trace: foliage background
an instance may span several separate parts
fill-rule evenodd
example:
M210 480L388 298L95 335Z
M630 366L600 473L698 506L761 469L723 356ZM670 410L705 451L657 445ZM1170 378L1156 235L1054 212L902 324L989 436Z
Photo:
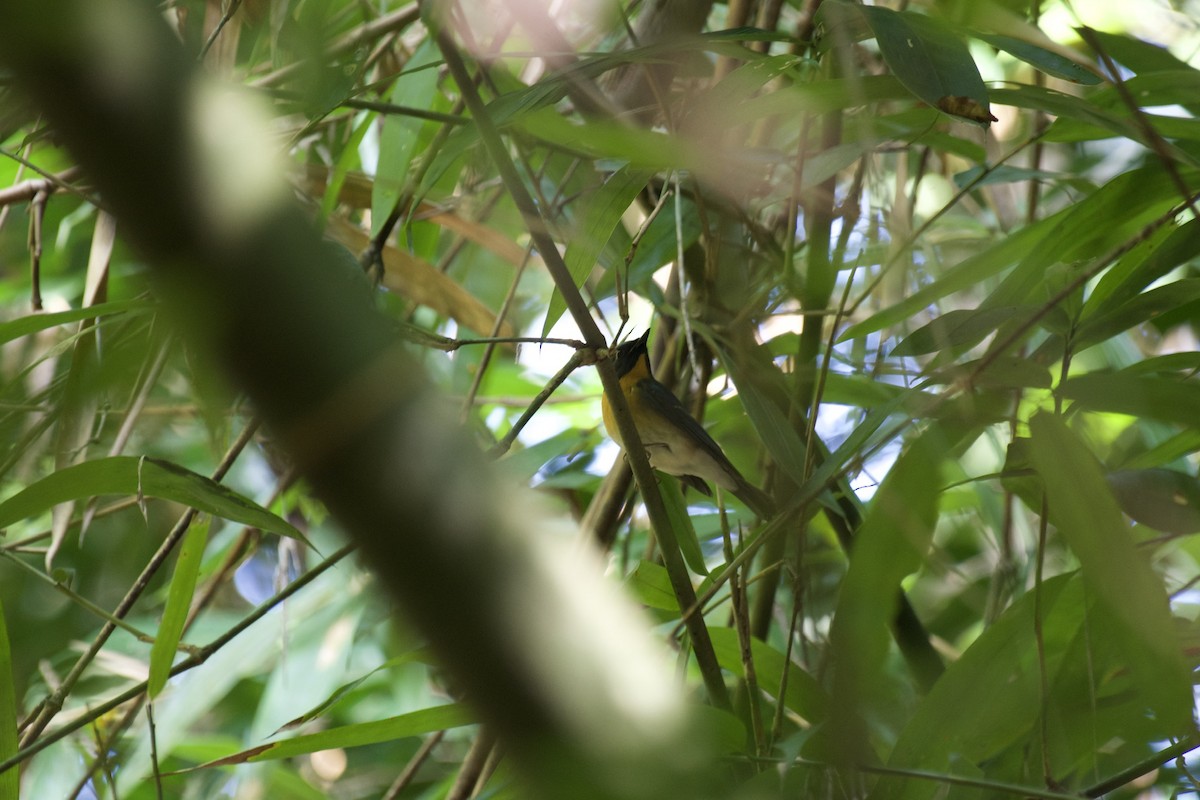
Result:
M196 1L158 9L189 55L272 110L270 131L300 203L327 237L327 266L369 293L358 258L383 239L374 300L511 486L533 483L552 516L605 548L609 569L678 653L679 674L721 757L693 765L716 796L1161 795L1196 791L1183 755L1193 747L1199 423L1195 193L1197 185L1195 26L1189 6L1043 3L675 3L542 5L470 2L440 10L516 171L502 174L429 26L414 4ZM192 332L207 321L160 307L150 267L97 207L98 195L15 81L5 89L0 234L2 372L0 502L5 732L0 744L25 797L444 797L523 795L507 762L482 764L493 743L368 568L347 557L340 532ZM513 196L516 175L608 338L653 327L659 377L678 386L740 469L774 493L782 511L762 525L730 497L727 511L663 482L674 545L656 546L625 465L597 425L600 385L545 262L553 260ZM706 614L683 633L679 573L685 563ZM722 710L704 653L719 663L732 703ZM165 682L173 652L200 663Z

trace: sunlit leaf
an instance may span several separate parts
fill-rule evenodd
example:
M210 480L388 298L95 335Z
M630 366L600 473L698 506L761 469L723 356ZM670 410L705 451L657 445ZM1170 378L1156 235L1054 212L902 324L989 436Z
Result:
M1064 398L1077 401L1080 406L1089 410L1126 414L1196 427L1200 427L1200 383L1181 381L1132 373L1118 372L1114 373L1091 373L1070 378L1061 385L1060 392Z
M211 761L196 768L201 769L292 757L335 748L352 748L426 734L431 732L464 726L471 723L470 717L462 706L454 703L407 713L386 719L342 726L311 734L298 736L278 742L261 745Z
M119 495L162 498L270 532L299 539L304 538L294 526L226 486L172 463L158 459L118 456L90 460L55 472L39 480L0 503L0 529L43 513L58 503L103 495Z
M587 201L586 207L577 218L578 231L571 238L563 258L576 285L581 285L595 267L599 256L626 212L650 177L650 173L630 167L626 167L609 176ZM543 328L543 335L547 334L567 307L560 292L556 290L552 295Z
M156 697L165 686L173 663L176 651L192 602L196 581L208 535L210 520L192 522L179 547L179 552L158 631L151 649L147 692L151 698Z

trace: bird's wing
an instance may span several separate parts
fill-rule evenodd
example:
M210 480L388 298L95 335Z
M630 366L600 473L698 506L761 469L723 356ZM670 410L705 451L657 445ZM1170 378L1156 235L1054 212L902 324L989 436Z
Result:
M660 383L654 380L642 380L636 387L645 411L657 415L670 427L680 431L682 435L686 435L694 445L699 445L702 450L713 459L720 468L729 473L731 479L737 482L741 476L715 441L685 408L675 395Z

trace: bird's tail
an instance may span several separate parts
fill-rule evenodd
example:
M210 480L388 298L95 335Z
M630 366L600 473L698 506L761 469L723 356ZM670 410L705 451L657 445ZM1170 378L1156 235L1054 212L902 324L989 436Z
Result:
M733 493L761 518L768 519L774 516L776 512L776 505L772 498L765 492L743 479Z

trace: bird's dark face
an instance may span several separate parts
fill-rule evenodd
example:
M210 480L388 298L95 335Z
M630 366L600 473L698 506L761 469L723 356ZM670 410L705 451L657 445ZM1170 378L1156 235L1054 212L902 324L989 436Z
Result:
M627 341L618 346L616 353L616 370L618 378L623 377L635 369L640 359L644 357L647 359L647 370L649 369L647 348L649 333L648 329L642 336L637 339Z

